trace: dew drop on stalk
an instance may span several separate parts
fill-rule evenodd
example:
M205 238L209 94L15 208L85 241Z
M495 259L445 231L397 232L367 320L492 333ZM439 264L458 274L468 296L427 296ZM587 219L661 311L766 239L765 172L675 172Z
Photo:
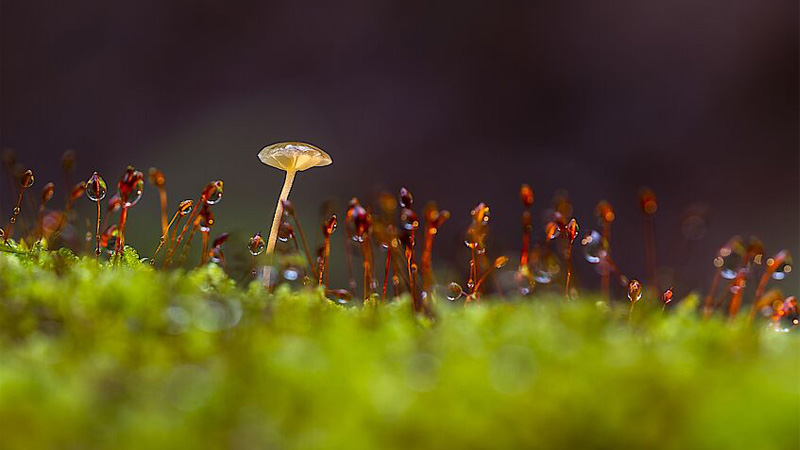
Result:
M219 202L223 195L223 181L217 180L209 183L204 189L202 193L202 197L207 205L213 205Z
M597 264L607 257L608 244L599 232L595 230L590 230L589 233L582 238L581 243L584 253L585 259L592 264Z
M33 172L30 170L26 170L22 175L20 179L20 186L24 189L30 188L34 184L34 180L35 180Z
M406 208L401 209L400 219L401 225L403 229L410 232L415 231L419 226L419 222L418 217L415 212Z
M579 228L578 224L575 218L572 218L565 228L567 238L569 239L570 245L574 242L578 234Z
M211 250L209 252L209 260L213 263L218 264L222 263L224 267L224 254L222 250L222 247L229 237L229 233L222 233L214 239L211 246Z
M256 233L254 236L249 239L248 245L248 249L252 256L256 256L260 254L264 251L266 247L266 243L262 237L260 233Z
M800 323L800 315L798 312L797 297L791 296L776 305L774 313L771 318L776 331L787 332L797 328Z
M356 242L364 242L369 232L371 224L371 217L367 210L360 204L357 198L351 199L349 207L346 214L346 223L350 225L349 234L352 240Z
M715 267L720 270L720 274L723 278L731 280L735 278L739 268L743 262L745 251L741 237L737 236L727 242L719 251L713 262Z
M293 227L291 225L288 221L282 221L279 229L277 239L282 242L287 242L295 238Z
M628 284L627 290L627 294L628 298L631 302L636 302L640 300L642 296L643 290L641 283L636 279L631 279Z
M537 283L546 284L550 284L560 271L560 266L557 258L551 252L543 253L537 250L531 260L531 271L533 278Z
M202 233L209 233L215 222L215 219L211 209L204 205L204 206L199 214L199 223L198 221L199 229Z
M556 222L552 221L546 224L545 228L545 232L547 240L552 240L559 236L561 232L560 227Z
M452 282L448 284L446 292L447 299L451 301L455 301L462 297L464 293L463 289L457 282Z
M673 298L674 294L674 288L670 286L662 295L662 303L665 305L671 302Z
M90 200L94 202L98 202L105 198L107 190L107 186L105 181L99 175L97 172L94 172L90 178L86 183L86 187L85 194Z
M106 249L109 255L113 254L117 245L119 237L119 230L117 224L111 225L102 233L100 243L100 247Z
M194 205L193 200L189 199L188 199L181 202L178 207L178 212L181 216L185 216L191 213Z
M144 185L144 175L140 172L135 170L133 166L128 166L118 183L118 194L122 203L121 206L124 208L129 208L137 204L142 196Z
M101 242L100 232L101 222L101 208L100 201L106 196L107 188L106 182L99 175L97 172L93 172L93 173L89 180L85 183L86 187L85 192L87 198L96 203L97 208L96 227L95 233L96 237L95 255L99 257Z
M775 280L783 280L793 270L791 257L787 251L783 255L767 259L766 263L768 268L773 271L771 276Z
M338 226L337 217L334 213L329 219L325 221L322 227L324 237L330 237L337 227Z
M345 305L349 303L352 298L352 294L348 290L344 289L330 289L325 292L327 299L339 305Z
M402 187L399 192L399 197L398 195L399 203L400 207L410 209L413 205L413 196L411 192L406 188Z
M55 185L53 182L49 182L43 187L41 196L41 200L42 206L51 200L55 192Z
M682 216L680 228L682 236L687 240L694 241L702 239L707 233L708 226L707 219L708 212L706 207L700 203L689 207Z
M34 176L32 170L26 170L19 176L20 186L19 194L16 205L13 209L11 218L9 220L9 228L3 239L4 244L6 244L8 239L13 235L13 227L17 220L17 216L22 212L20 208L24 192L34 184Z
M762 264L764 255L764 248L763 244L757 237L751 236L749 240L745 255L746 261L753 261L755 264L760 265Z

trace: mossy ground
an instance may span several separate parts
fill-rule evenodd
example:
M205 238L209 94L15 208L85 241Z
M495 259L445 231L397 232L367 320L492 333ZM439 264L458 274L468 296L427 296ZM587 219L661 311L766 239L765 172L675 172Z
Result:
M540 296L519 301L489 301L464 307L439 300L434 321L413 316L407 301L344 308L327 301L321 292L280 289L268 296L256 283L240 289L213 264L190 272L160 273L132 257L119 267L98 266L93 259L78 259L64 251L24 256L0 253L0 447L11 449L66 448L351 448L658 448L791 449L800 447L800 333L775 333L760 325L749 327L745 321L699 320L694 299L686 299L664 314L654 302L641 301L629 322L625 304L607 308L588 298L567 304L559 297Z

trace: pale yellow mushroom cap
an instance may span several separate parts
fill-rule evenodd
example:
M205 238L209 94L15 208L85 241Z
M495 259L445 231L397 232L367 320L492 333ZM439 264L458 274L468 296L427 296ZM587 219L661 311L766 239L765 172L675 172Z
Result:
M259 152L258 156L261 162L270 166L287 171L303 171L312 167L328 165L332 163L332 159L326 152L315 146L307 143L299 142L280 142L265 147Z

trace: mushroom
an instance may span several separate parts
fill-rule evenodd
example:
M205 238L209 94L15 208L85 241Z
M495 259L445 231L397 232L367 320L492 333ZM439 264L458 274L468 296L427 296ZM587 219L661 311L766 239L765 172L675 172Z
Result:
M266 248L266 254L271 254L274 250L283 210L282 202L287 200L297 171L303 171L313 167L328 165L332 163L331 157L321 149L311 144L300 142L279 142L263 148L258 155L261 162L268 165L286 171L286 177L277 204Z

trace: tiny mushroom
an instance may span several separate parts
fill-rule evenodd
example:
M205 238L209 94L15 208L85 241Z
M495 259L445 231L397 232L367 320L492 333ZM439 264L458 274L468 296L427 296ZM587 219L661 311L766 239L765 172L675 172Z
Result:
M311 144L300 142L279 142L263 148L258 155L261 162L268 165L286 171L284 184L278 201L266 248L266 254L273 253L283 212L282 202L287 200L297 171L303 171L313 167L328 165L332 163L331 157L321 149Z

